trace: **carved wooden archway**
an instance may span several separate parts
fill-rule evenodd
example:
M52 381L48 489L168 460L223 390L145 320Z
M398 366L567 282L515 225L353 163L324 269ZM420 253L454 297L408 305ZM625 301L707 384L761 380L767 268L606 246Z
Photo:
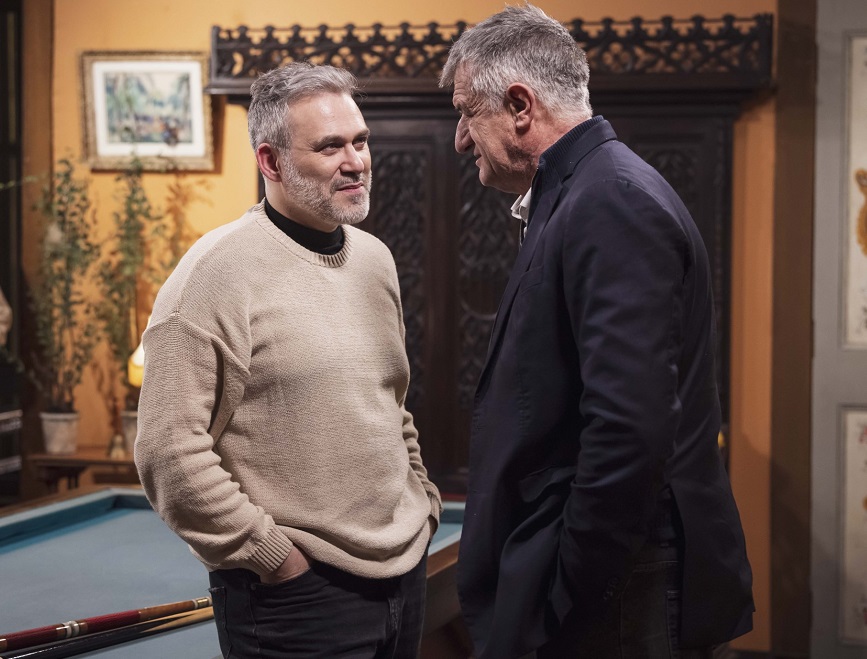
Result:
M513 199L480 185L472 158L455 155L451 144L457 119L448 93L438 89L436 81L452 41L468 27L460 22L450 26L426 25L261 28L213 28L209 93L228 96L229 102L248 104L250 83L259 73L289 61L305 60L347 68L360 79L365 95L360 104L372 131L375 188L370 216L362 226L379 236L393 250L400 277L413 382L407 407L416 415L426 462L437 483L446 491L461 492L464 486L472 398L498 302L517 249L516 232L508 211ZM609 118L622 140L661 172L679 194L699 225L711 260L718 327L717 365L724 422L729 411L729 326L732 127L743 100L771 86L772 17L764 13L750 18L706 18L585 22L575 19L566 26L587 53L591 71L590 93L594 111Z

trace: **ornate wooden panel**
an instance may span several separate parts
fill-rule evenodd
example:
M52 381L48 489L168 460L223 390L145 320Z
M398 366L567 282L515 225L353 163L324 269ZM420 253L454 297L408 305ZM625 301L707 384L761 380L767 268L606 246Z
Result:
M587 54L592 76L598 88L622 89L624 75L633 89L754 89L770 82L773 23L770 14L759 14L748 19L728 15L713 20L698 15L682 21L667 16L655 21L637 17L627 21L604 20L592 23L576 18L565 25ZM212 27L209 92L249 97L249 85L256 75L286 62L303 60L346 68L368 83L369 90L385 92L416 90L436 90L436 81L452 42L469 26L461 20L449 26L436 23L414 26L404 23L388 27L378 23L368 26L305 26L251 28L243 25L236 28Z
M393 252L398 272L406 331L406 344L415 347L409 354L412 384L407 399L407 409L420 410L426 397L424 353L425 335L424 311L426 302L425 279L425 230L431 219L432 197L429 183L431 162L430 149L409 144L383 145L372 165L373 180L376 184L376 194L372 195L370 219L365 223L367 229L376 234Z
M711 263L717 335L716 350L717 375L724 421L728 421L729 399L729 366L730 234L730 168L731 126L734 116L680 115L638 117L623 113L625 109L614 106L606 111L619 137L662 174L682 199L701 232ZM689 111L681 107L680 112Z
M453 138L457 117L451 107L450 94L437 89L436 79L452 39L468 27L463 22L448 26L357 26L277 29L213 28L209 92L227 95L232 102L248 103L250 83L257 73L298 58L345 67L360 77L366 93L360 104L371 129L374 183L371 215L361 226L379 236L393 251L399 272L412 376L408 405L419 429L426 465L443 491L460 492L464 489L473 394L483 363L496 310L517 250L517 224L509 213L512 197L481 186L473 159L454 153ZM595 112L609 119L623 141L661 172L683 199L703 235L712 267L718 334L716 353L724 422L728 419L731 145L732 126L742 100L770 83L772 19L768 14L749 19L696 17L689 20L570 22L566 26L587 52L591 70L591 99Z
M518 222L511 216L510 207L515 199L496 190L482 186L479 181L477 168L472 154L465 154L458 162L460 176L458 189L459 203L456 231L459 238L458 283L455 295L459 313L458 322L460 348L456 391L459 408L463 411L471 411L477 382L483 366L500 296L505 287L518 250Z

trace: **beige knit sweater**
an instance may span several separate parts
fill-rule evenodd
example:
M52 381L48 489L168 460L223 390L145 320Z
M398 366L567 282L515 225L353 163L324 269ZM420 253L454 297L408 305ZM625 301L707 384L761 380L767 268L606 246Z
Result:
M409 379L397 275L391 254L379 240L360 230L346 226L343 250L332 256L310 252L290 239L268 219L260 202L238 220L208 233L191 248L159 293L149 328L144 335L145 367L134 458L145 490L154 508L209 569L242 567L264 574L280 566L295 542L314 559L364 577L383 578L406 573L420 561L441 510L439 495L423 467L412 417L403 407Z

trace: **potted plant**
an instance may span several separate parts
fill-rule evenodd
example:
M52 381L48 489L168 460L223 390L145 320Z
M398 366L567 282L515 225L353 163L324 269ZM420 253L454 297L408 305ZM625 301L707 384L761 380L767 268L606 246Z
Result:
M115 433L123 434L125 449L131 453L137 429L137 410L140 387L141 356L137 350L144 327L141 321L141 297L149 292L151 278L147 259L150 240L162 231L161 216L155 212L142 185L142 166L138 160L133 160L128 168L115 179L121 185L120 210L113 213L114 227L112 245L97 269L102 297L98 310L98 316L107 340L114 368L109 393Z
M93 239L94 219L88 194L88 181L74 177L74 165L67 159L61 159L39 203L45 222L42 238L38 276L31 288L31 301L38 355L32 355L32 367L27 371L43 398L45 410L41 413L46 452L73 453L77 445L78 415L75 409L74 391L81 380L84 368L90 361L98 335L93 303L85 296L84 291L92 266L99 256L99 247Z

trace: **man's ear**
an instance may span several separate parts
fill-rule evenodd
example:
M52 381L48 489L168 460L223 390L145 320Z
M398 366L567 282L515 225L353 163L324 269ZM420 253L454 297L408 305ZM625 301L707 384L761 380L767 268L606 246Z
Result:
M505 95L507 107L515 122L516 128L520 131L528 129L537 111L537 102L533 90L521 83L511 83L507 89Z
M267 143L262 143L256 150L255 154L259 170L266 179L275 182L281 182L280 162L279 155L276 149Z

